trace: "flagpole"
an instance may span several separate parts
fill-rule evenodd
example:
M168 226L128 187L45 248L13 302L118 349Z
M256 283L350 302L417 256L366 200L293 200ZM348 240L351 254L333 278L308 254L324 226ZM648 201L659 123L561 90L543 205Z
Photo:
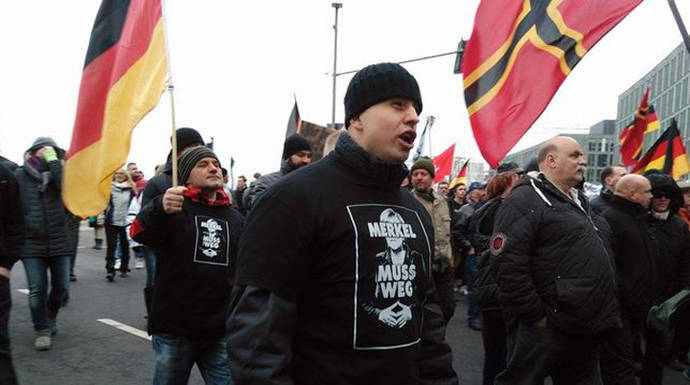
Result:
M177 158L178 154L177 147L175 110L174 93L174 86L172 76L168 35L166 9L166 0L161 0L161 9L163 21L163 28L165 40L167 63L168 70L167 89L170 96L171 108L171 120L172 124L171 129L172 129L171 142L172 149L171 153L172 175L172 186L174 187L178 186Z
M673 14L674 18L679 29L683 40L687 50L690 54L690 38L688 37L688 33L685 27L674 0L668 0L669 5Z

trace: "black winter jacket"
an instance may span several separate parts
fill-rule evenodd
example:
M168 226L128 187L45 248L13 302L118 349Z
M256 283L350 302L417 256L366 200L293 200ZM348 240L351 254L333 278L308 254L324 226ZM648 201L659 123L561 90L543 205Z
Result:
M143 207L132 224L130 234L134 240L153 248L156 256L156 272L149 324L149 334L165 333L208 341L216 340L224 335L225 323L239 238L244 218L230 206L228 197L217 200L214 204L209 204L199 197L200 191L187 190L183 204L183 210L175 214L166 214L163 209L161 196L155 198L147 205ZM219 190L220 196L225 195Z
M162 196L166 191L168 189L172 187L172 164L169 158L164 167L164 171L150 179L147 183L143 192L141 206L142 207L146 206L151 201L158 196Z
M602 189L597 197L593 198L590 202L590 207L593 214L601 215L602 212L606 210L609 206L612 196L613 198L613 193L609 190L603 187Z
M659 304L673 296L680 290L687 287L690 283L690 233L684 221L676 215L683 203L683 196L679 186L666 174L653 174L647 176L651 183L653 192L660 190L667 192L671 199L667 220L652 216L650 223L654 241L657 251L656 267L657 271L657 288L653 304Z
M14 263L20 258L24 240L24 218L21 205L17 204L21 201L17 182L12 170L3 163L5 162L0 162L0 267L11 269Z
M475 274L474 289L474 299L482 311L500 309L499 289L493 276L490 271L490 260L492 255L489 250L489 244L493 230L496 214L500 206L503 201L503 197L498 196L491 199L471 216L469 226L470 238L472 245L478 257L477 273Z
M611 242L616 265L618 292L622 315L627 318L632 317L646 317L647 312L657 298L658 273L656 260L658 251L656 236L650 226L650 219L647 209L634 202L629 201L619 196L613 196L608 209L601 214L610 225L613 235Z
M588 201L582 192L578 193L579 206L540 174L537 178L526 177L519 181L498 209L490 249L493 256L491 270L500 288L500 299L504 309L516 317L519 322L533 324L545 316L550 327L559 332L574 335L595 335L621 327L616 297L614 272L606 238L607 234L590 218Z
M404 385L421 384L457 384L449 346L444 342L445 328L441 310L436 300L431 272L434 236L431 218L422 205L408 192L400 189L400 183L407 173L405 166L382 163L366 152L344 133L339 138L334 151L322 160L291 173L266 191L260 202L250 211L241 241L231 315L228 320L228 354L235 385L294 384L320 384L339 385L383 383Z
M21 257L23 258L68 256L73 254L67 228L65 210L61 197L62 169L61 159L48 163L49 177L46 172L47 183L27 169L29 165L25 164L15 170L15 176L17 180L24 214L25 232L25 241ZM28 152L47 144L57 148L54 143L40 143L30 148Z

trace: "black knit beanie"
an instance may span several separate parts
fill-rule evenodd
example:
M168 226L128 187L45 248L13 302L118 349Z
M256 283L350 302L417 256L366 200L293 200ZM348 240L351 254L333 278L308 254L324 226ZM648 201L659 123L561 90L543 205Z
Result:
M282 158L286 159L295 154L301 151L311 151L311 147L308 141L302 136L298 134L294 134L285 139L283 154Z
M214 158L220 162L217 156L212 150L205 146L199 146L186 149L179 158L179 165L178 170L179 182L181 185L185 185L192 170L201 159L210 157Z
M409 173L413 173L416 169L423 169L427 171L428 171L432 178L435 177L435 169L432 158L427 157L419 157L414 163Z
M182 150L189 145L197 143L204 146L204 141L200 134L194 128L183 127L176 130L177 142L177 146L178 150Z
M345 128L349 127L350 119L354 118L373 105L391 98L402 97L412 100L418 115L422 110L422 99L417 81L408 71L399 64L391 63L380 63L365 67L356 73L350 82L344 99L345 111Z

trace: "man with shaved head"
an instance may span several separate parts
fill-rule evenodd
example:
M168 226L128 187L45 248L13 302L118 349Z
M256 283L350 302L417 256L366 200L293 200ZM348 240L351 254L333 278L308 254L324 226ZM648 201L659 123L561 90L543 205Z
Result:
M601 362L602 378L605 384L636 384L634 362L642 358L634 356L639 349L634 346L640 343L638 337L643 333L647 313L653 302L654 275L656 252L653 238L650 234L650 223L648 213L648 207L652 198L651 185L648 179L640 175L631 174L622 177L618 182L608 208L602 214L612 229L612 248L618 285L618 292L623 328L607 338L602 347ZM643 384L658 383L642 381Z
M499 286L499 297L504 310L513 318L507 320L511 343L506 369L496 377L495 385L543 383L546 377L551 377L554 384L601 384L598 363L598 347L603 336L621 327L616 298L614 273L611 267L608 239L610 230L604 221L590 216L589 203L583 192L576 188L583 180L586 169L586 160L578 142L569 137L555 137L545 143L538 153L539 174L519 180L498 210L490 246L490 269Z

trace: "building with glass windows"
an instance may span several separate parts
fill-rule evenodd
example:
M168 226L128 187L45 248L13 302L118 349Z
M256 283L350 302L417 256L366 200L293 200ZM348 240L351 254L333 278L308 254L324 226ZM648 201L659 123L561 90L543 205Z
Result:
M632 122L645 90L649 87L650 91L649 103L653 105L661 126L660 130L646 135L643 151L647 150L658 138L670 124L673 117L677 120L679 130L684 139L685 146L688 147L688 127L690 127L690 105L688 85L690 70L689 54L682 43L641 79L621 94L618 98L616 126L616 134ZM617 143L615 152L616 162L620 162L620 152Z

